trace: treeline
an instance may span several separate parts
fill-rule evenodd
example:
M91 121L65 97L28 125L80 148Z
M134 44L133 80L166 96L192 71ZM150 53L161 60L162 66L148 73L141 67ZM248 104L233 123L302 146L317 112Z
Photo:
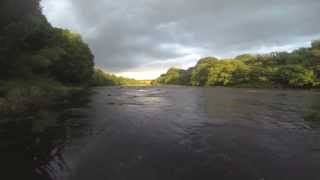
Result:
M86 86L91 80L94 69L93 56L87 44L83 42L80 36L67 30L52 27L45 17L42 13L40 5L40 0L1 0L0 3L0 111L6 111L19 112L27 109L32 110L42 108L51 102L55 96L64 94L70 90Z
M41 77L54 80L68 84L82 84L88 82L92 75L94 65L93 60L94 58L87 44L83 42L80 36L67 30L52 27L42 13L38 0L2 0L0 4L0 62L0 80L4 81L20 79L32 79Z
M132 85L148 85L152 82L145 80L139 80L128 78L116 76L112 74L106 73L103 71L99 69L96 69L93 75L93 77L91 83L92 86L109 86Z
M12 112L16 113L28 110L33 111L43 108L51 103L57 98L85 88L93 84L97 84L97 73L94 73L94 57L89 47L82 39L79 35L68 30L53 27L42 13L40 5L40 0L1 0L0 3L0 112ZM113 85L119 83L119 79L113 77L104 85Z
M251 87L265 87L272 88L276 87L283 88L313 88L320 87L320 40L313 41L310 48L300 48L290 53L286 52L275 52L267 54L254 55L248 54L240 55L231 59L220 59L212 57L209 57L199 60L195 67L190 68L187 70L172 68L151 83L154 84L168 84L181 85L204 86L228 86Z

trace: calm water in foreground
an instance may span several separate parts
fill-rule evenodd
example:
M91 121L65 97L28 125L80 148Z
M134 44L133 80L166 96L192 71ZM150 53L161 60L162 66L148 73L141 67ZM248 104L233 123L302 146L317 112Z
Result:
M75 95L68 100L60 101L58 107L49 111L12 118L0 118L0 179L7 180L23 179L30 180L209 180L222 180L320 180L320 92L302 91L285 91L218 88L164 87L130 87L126 88L112 87L110 88L98 88L83 94Z

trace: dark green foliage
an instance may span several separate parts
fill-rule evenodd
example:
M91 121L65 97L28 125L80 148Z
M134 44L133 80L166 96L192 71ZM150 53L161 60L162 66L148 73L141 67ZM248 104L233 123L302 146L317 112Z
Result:
M91 83L92 86L110 86L117 85L116 78L115 76L105 73L101 70L97 69L98 70L95 70L92 76Z
M24 21L14 22L5 27L0 33L1 40L0 43L1 44L0 49L1 56L0 57L1 64L0 68L1 72L0 77L2 79L6 79L29 75L28 72L32 73L31 72L33 63L29 64L30 57L36 54L36 52L47 45L50 37L51 32L51 28L45 18L41 15L39 16L30 16L24 19Z
M1 0L0 3L0 30L1 30L9 24L15 22L21 21L25 18L30 15L39 15L41 14L41 10L39 4L40 0Z
M155 83L166 84L172 84L200 86L208 85L213 86L224 86L269 87L279 87L302 88L311 88L320 86L320 41L313 41L311 48L300 48L290 53L286 52L277 52L261 55L254 55L246 54L240 55L232 59L227 59L219 60L215 58L204 58L199 61L196 66L190 69L191 77L189 82L181 81L182 76L175 73L171 70L154 81ZM178 70L181 72L186 72L183 70Z
M0 80L8 81L12 80L21 79L29 80L39 76L50 79L55 79L63 83L70 84L86 84L91 78L93 71L93 56L87 44L83 42L80 36L69 31L60 29L54 28L48 23L46 18L42 15L38 0L2 0L0 4Z
M93 60L94 56L92 54L88 46L82 40L80 36L69 31L68 30L54 29L54 35L50 43L51 44L51 49L57 53L56 55L52 53L54 57L50 57L51 61L50 70L51 74L59 80L59 81L67 83L84 83L89 81L93 73L93 65L94 67ZM60 57L56 57L57 54ZM48 54L51 52L47 52Z
M317 80L314 71L311 70L304 67L300 65L288 65L280 67L277 71L276 78L276 80L277 82L285 85L291 87L301 88L304 87L315 87L313 86L317 85Z
M30 109L31 110L43 107L51 103L52 98L62 94L71 89L80 89L88 84L92 77L93 71L93 56L87 44L83 42L80 36L69 31L52 27L45 17L42 13L39 3L40 0L1 0L0 3L0 112L5 111L15 113Z
M218 63L218 59L213 57L205 57L207 58L200 59L197 64L194 68L192 72L191 79L191 84L195 86L202 86L206 84L208 80L209 71L210 67L212 67L217 61Z
M191 80L191 84L195 86L202 86L206 84L208 80L209 70L211 66L210 64L202 63L197 65L192 72Z
M65 95L73 89L71 87L67 87L60 83L52 80L40 78L30 80L21 80L9 81L5 83L1 83L0 90L0 113L11 113L15 114L29 111L30 112L35 112L38 110L50 105L56 97Z

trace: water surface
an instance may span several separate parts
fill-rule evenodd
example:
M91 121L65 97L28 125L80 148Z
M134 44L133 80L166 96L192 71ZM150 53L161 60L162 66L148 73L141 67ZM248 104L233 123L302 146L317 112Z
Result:
M121 87L97 88L87 93L75 95L59 102L58 106L53 109L44 110L39 113L13 117L0 117L0 127L1 179L66 180L128 180L163 180L228 179L261 180L299 180L303 179L314 180L320 180L320 128L319 124L320 100L320 93L311 91L286 91L220 88L200 88L171 86L166 87Z

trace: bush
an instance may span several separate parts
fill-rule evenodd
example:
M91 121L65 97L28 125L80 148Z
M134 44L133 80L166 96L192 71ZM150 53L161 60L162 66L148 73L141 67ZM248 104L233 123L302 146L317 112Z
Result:
M45 79L39 79L36 81L14 81L8 82L4 84L2 89L3 95L0 101L0 112L5 113L21 113L31 111L37 111L50 105L56 97L65 95L70 89L57 82L53 81L49 81Z
M291 87L303 88L304 87L314 87L316 84L316 76L312 70L307 69L300 65L286 65L288 66L283 66L278 69L277 74L278 82L285 84Z

